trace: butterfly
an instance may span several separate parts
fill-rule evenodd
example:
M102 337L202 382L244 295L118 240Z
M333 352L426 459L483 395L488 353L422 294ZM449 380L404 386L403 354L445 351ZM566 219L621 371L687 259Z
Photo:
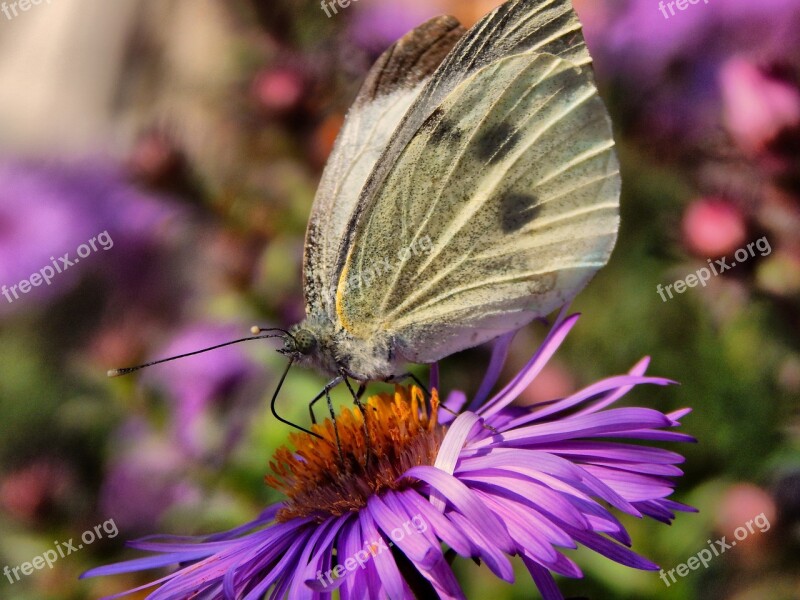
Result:
M620 179L609 116L596 88L580 23L569 0L515 0L504 3L467 32L454 17L442 16L422 24L387 49L371 69L346 118L323 173L308 222L303 267L306 319L290 328L281 351L295 362L313 366L339 380L386 381L402 375L406 363L429 363L500 336L550 312L572 299L607 261L617 238Z
M405 35L382 54L370 70L346 118L324 170L312 208L305 239L303 273L306 319L287 330L253 328L258 337L283 337L281 352L290 359L271 401L273 415L306 433L312 432L282 418L275 410L275 401L290 367L296 363L314 367L332 378L310 406L326 395L333 419L329 390L344 381L357 403L367 381L393 381L404 376L406 363L433 363L449 355L513 331L569 302L608 260L617 236L620 179L610 119L594 83L590 56L570 0L512 0L499 6L468 31L452 16L434 18ZM136 369L112 370L113 376ZM348 379L360 383L356 393Z

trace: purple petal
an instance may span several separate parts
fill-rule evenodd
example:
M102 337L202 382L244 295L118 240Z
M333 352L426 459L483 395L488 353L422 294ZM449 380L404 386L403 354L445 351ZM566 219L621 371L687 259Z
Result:
M459 415L449 428L443 440L434 463L435 467L449 474L453 473L462 449L475 426L481 419L470 411ZM445 502L440 492L433 488L430 495L431 504L441 512L445 510Z
M495 545L493 538L487 538L483 532L479 531L472 521L468 519L462 514L452 510L447 516L462 532L470 538L471 542L478 550L474 556L482 559L493 573L505 581L514 582L514 576L513 569L510 562L502 550Z
M485 374L482 382L477 392L469 406L468 410L474 411L483 404L487 397L498 381L502 368L505 363L512 341L516 334L516 330L497 338L494 343L489 365Z
M486 403L478 412L481 416L489 417L515 400L532 382L556 351L578 319L580 315L572 315L556 326L551 330L535 354L517 376L493 398Z
M590 440L570 440L541 446L537 445L538 450L555 453L561 456L567 456L570 460L595 462L599 460L659 464L676 464L683 463L685 459L682 455L663 449L631 444Z
M360 519L354 518L346 523L337 544L337 560L341 557L352 557L357 552L362 549L363 538L360 527ZM358 598L364 598L368 589L363 571L360 567L358 571L350 572L346 573L341 579L336 582L341 581L341 596L343 599Z
M373 563L382 583L389 598L402 598L413 597L404 579L400 573L391 552L386 552L379 548L374 554L370 562ZM361 510L359 514L362 532L365 538L365 543L371 545L379 540L380 535L373 522L372 511Z
M550 515L545 515L529 505L530 504L514 498L505 497L501 495L493 495L492 497L495 504L502 506L504 510L518 515L522 518L541 535L545 537L551 544L573 549L577 547L573 539L560 527L554 522Z
M556 584L554 579L548 570L542 567L529 558L523 555L522 559L525 565L528 569L537 587L541 593L543 600L564 600L563 596Z
M439 390L440 382L440 374L438 361L430 365L429 376L429 390L435 390L433 389Z
M585 469L614 489L630 502L641 501L668 496L674 491L670 482L660 478L636 473L591 465L584 465Z
M571 495L568 499L570 503L583 513L590 525L587 529L606 534L613 539L627 546L631 546L631 538L620 521L608 510L603 506L592 500L581 498Z
M388 507L379 496L372 496L368 501L368 509L376 524L384 533L386 538L391 539L403 552L409 559L427 569L433 567L442 557L441 548L435 549L429 545L425 537L420 535L406 535L403 527L405 514L398 514ZM396 538L390 534L395 528L404 533Z
M667 385L674 383L670 380L661 378L624 375L622 376L610 377L595 383L558 402L539 410L534 409L531 413L510 421L504 428L515 428L544 418L569 409L599 394L609 391L617 391L622 388L631 389L635 386L644 384ZM594 408L589 411L582 412L579 414L592 414L596 412Z
M609 393L606 397L602 398L593 404L580 410L577 414L584 414L596 412L612 404L631 390L634 386L624 386L615 391ZM644 375L650 362L650 357L644 357L629 370L628 374L635 377Z
M442 561L429 571L421 571L422 575L432 584L440 600L466 600L458 581L446 561Z
M406 472L404 477L412 477L424 481L441 492L444 497L490 539L494 540L497 545L507 552L513 552L513 542L499 520L472 492L469 488L456 478L434 467L422 465L413 467Z
M194 552L175 553L142 558L106 565L88 570L80 575L80 579L126 573L163 567L196 560L200 558L204 558L213 553L199 550Z
M459 413L467 401L466 393L456 390L449 392L446 400L441 405L447 410L439 413L439 422L445 425L454 419L453 413Z
M538 482L514 472L497 469L483 474L476 472L465 474L459 477L463 480L483 484L480 489L491 490L495 493L502 494L524 500L528 505L542 513L550 514L563 521L578 527L587 527L588 523L582 515L570 504L564 501L561 495Z
M678 424L679 420L692 412L692 408L684 408L672 412L667 414L667 416Z
M556 561L557 553L551 545L541 539L540 535L530 523L526 524L520 519L514 511L507 510L504 506L494 501L493 495L476 489L476 494L502 518L505 525L516 544L516 552L526 551L544 564L549 564Z
M294 598L313 598L314 592L306 583L307 578L313 580L320 554L329 550L332 540L339 531L343 522L350 515L343 515L337 518L329 518L318 526L310 536L306 546L300 556L298 562L290 588L290 595ZM312 561L311 556L316 550L316 558Z
M658 570L659 566L640 556L626 547L617 544L595 533L582 531L573 528L570 532L576 541L597 552L623 565L634 568L644 570Z
M660 412L645 408L619 408L598 413L564 419L557 421L532 425L509 431L475 443L470 446L476 448L497 444L499 438L505 444L516 442L523 444L538 444L588 436L606 436L612 434L620 434L647 427L662 427L669 426L669 420Z
M671 431L647 429L638 429L630 431L614 433L616 437L628 439L633 439L653 441L663 441L689 443L695 443L698 441L693 436L679 432Z
M450 520L423 498L415 490L408 490L404 496L404 498L412 508L416 510L431 526L435 531L437 536L461 556L475 556L475 550L471 546L469 541L458 528L453 525Z

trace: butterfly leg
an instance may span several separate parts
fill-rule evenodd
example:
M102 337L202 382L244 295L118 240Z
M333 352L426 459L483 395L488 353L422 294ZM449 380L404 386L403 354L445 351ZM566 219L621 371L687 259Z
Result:
M371 453L372 453L367 418L367 412L364 405L361 401L361 397L362 397L367 386L362 382L360 382L358 392L354 391L345 374L341 372L341 377L344 381L353 398L355 403L358 407L362 414L364 421L365 445L366 449L365 468L368 466Z
M326 397L329 411L332 420L335 436L337 449L342 469L345 469L345 462L336 420L335 413L330 395L330 389L340 382L335 380L340 378L337 378L326 385L323 391ZM337 384L331 385L334 380Z
M431 395L424 384L420 381L418 377L410 372L390 378L385 381L388 383L392 383L401 381L405 379L411 379L422 389L424 394L430 399ZM440 403L438 407L457 417L458 413L449 408L442 403ZM499 432L493 427L484 423L484 428L491 431L496 434Z
M313 399L309 402L309 409L312 425L317 423L313 409L315 403L320 400L328 394L328 392L341 382L342 378L341 377L337 377L327 383L323 390Z
M432 396L426 385L424 385L418 377L414 373L408 372L401 375L397 376L388 381L393 383L396 381L398 382L407 379L411 379L416 385L422 389L424 394L429 398Z
M424 396L428 398L429 402L432 397L431 393L416 375L410 372L402 374L386 380L387 383L393 383L402 381L406 379L412 379L416 385L422 389ZM458 414L442 404L438 406L457 417Z
M276 404L277 399L283 384L289 371L292 366L294 361L290 360L280 379L275 391L273 394L270 405L271 412L275 418L281 422L297 429L303 432L318 438L323 439L320 435L298 425L280 416L277 411Z

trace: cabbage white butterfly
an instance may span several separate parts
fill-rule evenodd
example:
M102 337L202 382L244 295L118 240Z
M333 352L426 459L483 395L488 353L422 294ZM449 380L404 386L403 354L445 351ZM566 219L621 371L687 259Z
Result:
M590 59L571 0L510 0L466 31L454 17L440 16L421 25L392 45L373 65L342 127L321 179L307 227L303 272L306 319L287 330L258 337L284 337L284 347L278 351L291 358L272 398L272 412L280 421L312 433L278 416L274 403L290 367L296 362L314 367L333 378L311 404L327 395L331 413L329 390L344 381L358 404L365 382L400 378L405 363L432 363L446 356L490 340L549 313L572 299L608 260L617 236L620 181L609 116L594 84ZM360 382L360 392L354 392L347 378ZM135 369L112 370L113 376ZM254 327L254 333L274 331Z
M553 311L576 295L608 259L616 239L620 182L609 117L594 84L588 51L569 0L513 0L502 5L466 32L454 17L437 17L413 30L388 49L373 66L346 119L323 174L308 223L303 270L307 318L289 330L282 353L345 381L391 380L402 373L404 363L432 363L452 353L483 343Z

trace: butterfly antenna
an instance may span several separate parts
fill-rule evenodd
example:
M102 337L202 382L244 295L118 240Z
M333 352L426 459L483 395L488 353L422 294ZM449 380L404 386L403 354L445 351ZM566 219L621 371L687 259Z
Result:
M280 328L275 327L273 328L264 328L254 325L250 330L253 335L257 335L261 333L275 331L281 332L283 334L290 337L294 337L287 330Z
M262 339L283 337L283 335L270 334L266 335L259 335L251 337L242 338L194 351L150 362L140 365L132 367L117 369L112 369L106 372L108 377L116 377L128 374L145 368L151 366L203 353L230 345L252 340Z

